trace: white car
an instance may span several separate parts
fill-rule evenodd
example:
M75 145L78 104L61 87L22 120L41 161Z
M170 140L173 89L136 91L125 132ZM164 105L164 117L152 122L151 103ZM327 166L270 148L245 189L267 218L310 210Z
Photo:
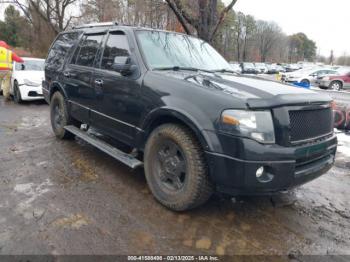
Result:
M30 58L23 58L24 63L20 63L14 62L13 68L13 72L11 78L11 84L10 93L13 97L15 102L19 103L23 101L28 101L39 100L44 99L42 91L42 82L44 78L44 59Z
M336 73L336 71L329 68L315 68L311 69L304 69L298 70L294 72L282 74L282 80L286 82L295 83L301 83L309 85L313 85L315 84L318 77L323 76L331 75Z
M241 68L239 63L232 63L234 62L230 63L230 65L233 71L239 74L243 73L242 72L242 68Z
M254 63L255 67L259 72L260 73L266 74L268 71L268 69L265 63Z

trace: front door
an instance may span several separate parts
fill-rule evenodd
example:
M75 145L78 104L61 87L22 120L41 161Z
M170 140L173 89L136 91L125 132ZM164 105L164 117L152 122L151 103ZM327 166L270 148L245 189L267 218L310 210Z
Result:
M139 101L139 97L141 84L138 69L133 74L126 76L116 71L113 67L114 61L131 56L130 48L127 36L121 31L114 32L110 32L103 51L99 69L95 69L94 80L95 91L99 94L100 100L98 112L91 112L93 117L98 118L97 125L109 134L117 139L130 145L133 145L135 136L141 115L142 110ZM134 61L130 63L136 63Z
M70 108L70 112L73 117L85 123L90 123L90 109L96 109L96 93L92 83L93 79L94 67L97 55L103 40L104 34L95 34L91 35L85 35L82 39L80 44L74 54L72 59L63 72L63 76L66 90L69 98Z

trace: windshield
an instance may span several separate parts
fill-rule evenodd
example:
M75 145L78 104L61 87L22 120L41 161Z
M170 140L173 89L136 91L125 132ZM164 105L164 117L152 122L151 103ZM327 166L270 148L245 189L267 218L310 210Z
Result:
M16 71L43 71L44 69L44 60L25 60L24 63L16 63Z
M199 39L185 35L167 32L153 31L137 31L137 35L140 47L142 50L148 65L153 69L157 69L177 67L184 68L193 68L212 71L219 70L231 70L231 68L227 61L212 47L207 43Z

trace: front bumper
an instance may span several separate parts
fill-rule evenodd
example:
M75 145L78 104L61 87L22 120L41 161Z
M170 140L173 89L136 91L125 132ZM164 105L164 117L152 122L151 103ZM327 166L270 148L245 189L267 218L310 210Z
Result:
M331 81L330 81L323 80L319 81L319 86L322 87L327 87L327 89L330 85Z
M328 171L334 164L337 145L337 139L335 135L328 138L320 142L296 147L284 147L277 145L263 145L250 139L229 137L225 135L220 135L218 139L225 143L224 153L205 152L209 164L211 177L216 184L219 192L226 193L232 195L255 195L272 194L298 186L310 181L320 176ZM260 167L264 167L270 173L275 177L269 182L263 183L258 180L256 176L256 172Z
M21 91L21 96L22 100L29 101L35 100L39 100L44 99L44 97L42 91L42 87L41 85L37 86L30 86L23 84L21 85L19 85L20 93Z

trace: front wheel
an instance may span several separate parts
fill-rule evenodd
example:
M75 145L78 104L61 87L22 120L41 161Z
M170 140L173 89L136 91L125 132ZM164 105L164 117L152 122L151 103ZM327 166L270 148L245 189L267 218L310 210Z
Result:
M14 85L14 91L13 89L14 93L13 98L15 103L19 104L23 102L21 95L20 88L19 90L18 84L15 80Z
M338 81L335 81L330 84L330 89L337 91L340 91L342 88L342 83Z
M190 130L182 126L174 124L166 124L159 127L151 133L145 148L144 160L146 180L155 198L162 204L170 209L177 211L182 211L194 208L206 202L212 194L213 190L213 186L209 178L207 165L204 156L203 150L195 137Z
M75 138L73 134L64 129L65 126L75 124L73 119L69 116L66 104L64 97L60 92L56 92L52 97L50 105L50 112L51 122L52 128L57 138L62 139L68 139Z

